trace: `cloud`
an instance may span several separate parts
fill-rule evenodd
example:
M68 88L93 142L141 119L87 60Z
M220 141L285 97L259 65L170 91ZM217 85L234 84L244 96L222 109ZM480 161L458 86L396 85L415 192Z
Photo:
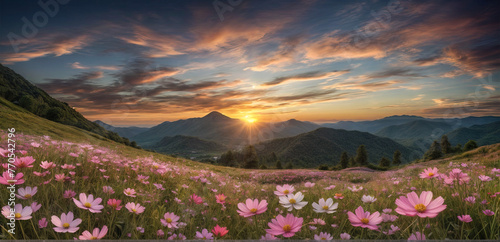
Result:
M184 53L181 49L187 48L186 40L181 37L177 35L159 33L158 31L154 31L147 27L137 24L133 26L133 36L127 37L117 37L120 39L130 44L146 47L150 49L144 53L145 56L151 58L156 58L165 57L184 54Z
M93 80L99 79L103 77L103 73L99 71L95 72L84 72L76 75L71 78L65 79L46 79L48 82L36 84L38 86L48 93L54 94L77 95L79 94L84 95L90 93L94 93L102 91L102 86L100 86L91 82Z
M385 70L384 70L370 74L366 77L373 79L386 78L395 76L412 77L426 77L426 75L419 74L413 71L415 71L415 70L408 68L390 68Z
M422 110L424 114L435 116L452 118L453 117L461 117L461 118L469 116L486 116L493 115L497 116L500 111L500 96L491 96L484 99L447 99L439 104L437 107L433 107Z
M89 45L92 40L87 34L73 36L67 35L58 35L48 35L44 37L30 39L27 43L19 45L19 53L1 53L0 58L2 62L9 63L21 62L28 61L32 59L47 56L49 55L60 56L74 53L75 51L79 50L88 45Z
M74 69L89 69L89 67L81 65L79 62L75 62L71 64L71 67Z
M405 81L399 80L377 81L367 81L363 79L356 81L349 81L341 82L326 86L323 87L323 89L327 89L350 90L360 90L370 92L377 91L381 91L397 89L405 88L407 89L410 87L399 85L407 82Z
M320 71L314 71L296 74L294 75L280 77L276 78L273 80L262 84L262 86L273 86L281 84L286 82L299 81L321 80L322 79L337 77L347 73L351 71L349 70L335 70L333 71L326 72Z
M272 66L276 66L278 67L285 63L289 63L294 61L294 56L297 52L297 46L300 44L301 38L300 36L293 36L285 39L279 47L278 50L270 54L264 54L258 57L255 65L247 69L255 71L264 71L268 69Z
M417 101L422 100L423 97L425 97L425 94L419 94L418 96L410 100L413 101Z
M162 78L173 76L181 72L179 69L170 67L152 67L152 63L150 60L139 58L132 61L124 66L122 70L118 72L113 74L113 76L118 78L121 82L126 84L135 85L153 82Z

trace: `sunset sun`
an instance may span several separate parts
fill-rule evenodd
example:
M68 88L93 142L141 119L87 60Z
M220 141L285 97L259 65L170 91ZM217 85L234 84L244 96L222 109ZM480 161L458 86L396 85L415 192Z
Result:
M246 121L248 123L253 123L257 121L258 120L254 118L248 115L244 117L244 121Z

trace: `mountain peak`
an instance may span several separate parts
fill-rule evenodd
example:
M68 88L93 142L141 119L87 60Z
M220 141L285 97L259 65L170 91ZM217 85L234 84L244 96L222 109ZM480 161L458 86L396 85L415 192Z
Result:
M203 117L203 119L218 120L223 120L232 119L228 117L217 111L213 111Z

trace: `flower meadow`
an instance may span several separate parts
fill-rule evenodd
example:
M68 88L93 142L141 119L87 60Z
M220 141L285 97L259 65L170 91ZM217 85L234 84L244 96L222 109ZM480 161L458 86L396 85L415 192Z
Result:
M173 240L196 239L250 239L273 240L286 238L320 240L377 239L381 240L396 239L499 239L500 233L500 145L489 146L487 152L478 152L443 160L412 164L387 172L289 170L244 170L203 164L102 142L98 145L55 140L48 136L16 135L16 179L10 179L7 169L6 133L0 133L0 160L2 164L0 182L4 187L0 193L2 212L0 222L2 239L164 239ZM10 195L8 188L12 183L16 186L15 205L11 207L7 205ZM15 222L15 234L8 233L11 214Z

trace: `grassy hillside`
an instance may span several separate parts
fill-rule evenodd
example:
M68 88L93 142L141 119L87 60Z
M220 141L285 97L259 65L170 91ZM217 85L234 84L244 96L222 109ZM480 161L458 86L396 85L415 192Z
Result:
M212 141L209 141L193 137L177 135L173 137L166 137L156 144L152 149L160 153L177 155L188 158L193 157L197 159L206 158L210 158L228 149L226 146L217 143Z
M53 98L41 89L35 86L14 71L0 64L0 97L23 108L23 109L36 115L56 122L80 128L92 132L121 143L130 144L129 140L121 137L116 133L108 131L99 125L88 120L66 103L57 100Z
M336 165L340 160L341 152L346 151L350 156L354 156L358 147L364 144L367 149L369 162L378 164L378 162L383 156L391 160L394 152L398 150L402 153L402 157L406 159L410 156L411 150L398 143L387 138L382 138L365 132L341 130L326 128L321 128L316 130L292 137L273 140L256 145L257 152L260 157L265 157L269 156L274 152L282 162L290 162L296 167L316 167L321 164Z
M211 234L218 239L259 239L265 235L271 221L281 215L291 214L304 220L292 239L312 239L321 232L328 233L335 239L348 235L353 239L399 240L408 238L416 232L423 232L428 239L497 239L500 234L500 201L497 186L500 173L492 168L500 167L500 144L484 147L447 159L407 165L387 172L374 172L367 169L351 169L343 171L291 170L246 170L214 166L131 148L78 128L60 124L35 116L0 98L0 148L7 149L7 128L15 127L16 155L34 162L16 170L17 174L23 173L23 183L16 186L19 196L21 188L36 187L38 191L26 199L17 199L16 203L26 208L34 202L42 206L30 214L31 218L16 221L15 235L7 233L6 225L8 221L4 216L0 216L0 239L49 239L68 240L79 237L85 231L108 227L103 239L171 239L173 234L190 239L197 239L196 234L204 229L209 233L216 225L227 228L228 233L222 236ZM423 191L433 191L433 198L442 197L447 208L434 218L420 219L395 213L395 199L414 190L419 194ZM354 212L359 206L372 213L376 211L385 214L385 222L378 224L379 231L352 226L345 211ZM289 211L279 203L279 199L274 193L276 185L292 184L295 193L302 190L307 206ZM468 176L471 180L460 184L445 185L442 179L422 179L417 176L427 167L437 167L439 174L460 173L460 177ZM70 212L81 221L75 233L57 233L50 217ZM267 204L261 214L245 218L238 214L238 203L244 204L247 199L267 200ZM103 207L98 214L78 206L71 198L91 195L103 201L99 202ZM318 203L320 198L332 198L338 206L334 215L314 212L312 202ZM167 228L160 220L165 219L166 213L172 213L179 217L177 228ZM136 214L124 205L128 203L140 204L145 210ZM474 219L471 223L462 223L456 216L469 215ZM377 199L374 203L362 202L362 195L370 195ZM7 189L1 189L0 200L7 201L10 195ZM114 208L108 204L113 199L120 200L120 207ZM53 162L55 166L51 168L41 166L42 161ZM476 197L477 203L463 202L468 197ZM216 194L223 194L227 197L223 200L216 200ZM488 176L491 181L480 181L480 175ZM0 154L0 162L5 164L8 159ZM135 194L125 193L126 189L134 189ZM484 214L490 210L494 215ZM195 194L200 199L193 199ZM359 191L353 190L354 185Z

